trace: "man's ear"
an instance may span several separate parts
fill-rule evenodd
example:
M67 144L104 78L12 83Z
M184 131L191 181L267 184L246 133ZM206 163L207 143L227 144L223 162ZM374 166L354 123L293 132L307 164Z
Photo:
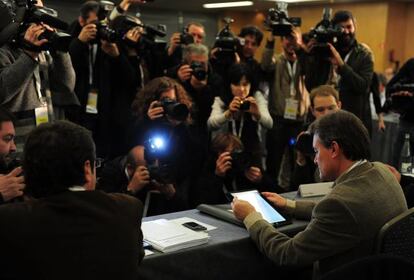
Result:
M94 190L95 188L96 179L95 178L95 170L94 166L92 167L90 160L86 160L84 164L84 176L85 182L84 186L86 190Z
M338 109L341 109L342 107L342 102L340 101L337 102Z
M332 141L331 146L331 157L333 158L337 158L341 155L341 151L340 147L336 141Z

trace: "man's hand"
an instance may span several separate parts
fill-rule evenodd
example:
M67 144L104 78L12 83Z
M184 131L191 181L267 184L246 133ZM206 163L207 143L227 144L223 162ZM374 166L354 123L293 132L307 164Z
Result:
M182 83L188 80L192 77L192 73L193 71L191 67L187 64L183 64L185 65L180 66L177 73L178 77Z
M112 57L118 57L120 54L119 50L116 44L115 43L111 43L107 41L101 40L101 47L103 51L107 54Z
M331 51L331 55L330 60L333 65L338 67L342 67L345 64L343 60L338 52L335 48L331 43L327 43Z
M256 99L252 96L250 96L245 99L246 100L250 102L250 106L248 112L253 116L254 116L257 121L259 121L261 117L261 114L260 114Z
M153 189L165 195L167 199L170 199L175 195L176 191L176 190L173 184L161 184L154 180L152 180L151 184L152 182Z
M247 179L254 183L260 183L263 177L263 175L260 168L251 166L250 168L245 171L245 175Z
M136 27L138 28L133 28L128 31L125 35L126 38L131 41L135 43L137 43L140 37L142 32L141 27Z
M0 175L0 192L2 196L4 201L8 201L21 196L23 195L23 191L25 187L24 181L24 177L22 176L18 176L22 173L22 169L21 167L17 167L7 175Z
M132 192L135 193L139 192L139 191L149 184L150 180L150 175L148 169L144 166L138 166L135 171L131 180L127 187L127 190Z
M380 113L379 115L378 113L378 131L380 131L384 132L386 128L384 119L383 114L384 113Z
M279 208L283 209L285 208L287 203L287 199L275 193L267 192L262 192L262 195L276 207Z
M231 159L232 160L231 156L229 152L225 152L220 154L216 162L215 174L220 177L225 177L227 171L231 169L232 165Z
M294 39L295 43L295 49L298 49L303 48L303 44L302 35L300 28L296 27L293 27L292 30L291 35Z
M44 32L46 28L42 25L38 24L33 24L29 26L29 27L26 31L24 37L24 39L28 44L39 47L48 42L48 40L47 39L43 39L39 40L39 36ZM38 52L28 51L24 51L34 59L35 59L37 58L39 53Z
M82 42L86 44L95 39L97 34L97 28L95 24L91 23L92 24L88 24L83 27L79 35L78 34L78 39Z
M257 210L248 202L243 200L239 200L236 198L235 197L233 201L231 204L233 212L235 216L238 220L242 221L251 213Z
M400 184L401 181L401 175L394 167L387 164L385 164L391 172L395 177Z
M129 8L131 4L143 3L147 2L144 0L124 0L118 5L125 11L127 11Z
M159 101L153 101L150 105L148 110L147 115L148 116L150 120L154 120L158 118L160 118L164 116L164 111L163 107L159 106Z
M168 56L170 56L174 53L177 48L181 43L180 36L182 34L178 33L173 33L173 34L170 39L170 42L168 50Z

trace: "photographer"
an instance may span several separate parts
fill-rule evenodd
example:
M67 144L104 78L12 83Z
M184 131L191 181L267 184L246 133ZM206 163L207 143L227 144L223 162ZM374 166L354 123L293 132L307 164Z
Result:
M312 144L312 136L307 131L307 126L299 135L298 134L295 149L296 153L296 157L294 169L291 180L290 191L296 191L301 184L305 184L314 183L320 181L319 174L316 164L314 162L314 152ZM335 112L341 109L341 103L339 100L339 94L332 86L326 85L322 85L312 90L310 97L311 105L310 109L313 116L316 120L329 113Z
M75 75L69 55L62 51L51 49L47 51L42 51L49 42L45 37L45 33L55 32L53 28L43 23L25 22L23 26L28 26L22 35L17 34L8 42L0 48L0 79L1 105L16 115L17 151L21 152L25 137L35 126L43 122L63 118L65 114L64 109L70 106L77 106L79 103L73 91L75 83ZM0 9L10 20L4 19L8 23L0 27L1 31L13 22L12 12L1 2ZM36 7L43 7L42 2L38 1ZM52 92L51 97L47 95L49 90ZM15 9L22 9L20 6Z
M362 120L369 132L371 132L371 112L369 100L369 91L373 73L373 59L370 50L365 46L357 41L355 37L356 26L354 17L350 11L339 11L334 14L332 21L332 25L339 25L342 29L342 33L338 38L337 42L333 44L328 43L330 54L330 73L318 74L327 81L333 80L335 83L340 94L340 98L343 106L343 109L353 113ZM315 61L313 65L308 68L309 72L318 73L319 62ZM321 84L314 84L315 87Z
M257 188L261 191L265 191L268 186L273 184L268 184L265 180L260 168L250 165L251 158L248 153L243 152L243 144L239 138L230 133L220 133L215 136L211 144L211 152L199 177L197 183L197 187L194 194L194 207L202 203L211 204L222 204L227 203L226 193L239 190Z
M200 163L195 162L194 158L199 159L199 147L194 143L188 127L192 121L190 113L192 106L191 100L182 86L172 79L167 77L160 77L151 81L138 93L132 105L132 109L135 116L135 121L131 129L129 138L132 142L132 146L141 145L148 146L155 138L162 143L155 143L154 148L154 161L158 161L160 166L167 165L167 180L175 186L177 193L174 198L176 206L174 210L178 211L188 208L189 188L192 186L187 182L193 173L193 169L197 167ZM157 147L163 150L157 155Z
M204 26L200 23L196 22L190 22L184 29L182 33L177 33L179 32L173 34L170 39L170 43L167 50L167 54L166 69L168 69L168 73L174 69L169 69L180 65L183 59L183 49L186 45L193 44L203 44L205 36L205 30Z
M298 28L292 27L291 35L285 36L281 36L281 41L283 52L273 59L275 40L273 35L269 34L268 41L264 50L261 65L263 70L268 73L273 73L272 85L270 89L269 98L269 110L274 122L273 128L267 132L266 147L267 145L266 171L271 177L278 178L285 149L288 145L290 139L295 139L298 134L301 130L304 124L305 118L309 105L309 95L304 86L303 69L303 50L302 35ZM293 156L293 148L289 146L289 153ZM289 166L293 171L293 161Z
M81 104L80 109L72 115L71 120L82 125L91 131L97 146L97 153L100 158L112 158L126 151L125 142L119 143L114 138L113 132L114 128L119 129L115 126L117 114L128 111L128 106L124 108L113 107L113 103L119 99L128 98L128 94L136 90L138 82L138 75L130 63L126 54L121 52L117 45L112 39L108 28L99 21L106 17L99 3L94 1L87 1L82 5L78 22L81 29L80 34L73 33L76 38L72 40L69 50L77 77L75 91ZM121 135L121 140L126 136Z
M390 101L396 103L392 105L400 114L400 119L398 127L398 133L394 143L392 164L396 167L400 166L400 161L401 151L404 141L405 134L410 134L410 146L414 148L414 111L413 113L414 103L413 99L414 93L414 89L410 91L409 86L405 90L403 85L411 85L413 88L414 80L414 58L411 58L404 64L398 72L388 83L386 87L386 93L387 101L384 107L389 106Z
M14 117L6 110L0 106L0 205L7 202L13 201L14 199L23 195L23 189L25 188L24 179L22 175L22 167L11 167L12 162L11 157L16 150L16 146L14 142L15 132L13 123Z
M257 91L257 84L253 84L253 76L246 64L234 64L229 70L229 81L222 96L216 97L213 105L211 114L208 123L209 128L215 130L229 131L240 138L244 146L247 153L251 154L252 161L252 165L261 168L262 166L262 147L258 133L259 124L267 128L271 128L273 124L272 119L267 108L267 103L260 91Z
M171 184L164 184L156 181L155 179L151 178L147 163L145 159L145 150L144 146L137 146L132 148L128 154L117 158L105 164L101 173L101 175L97 183L97 188L109 193L126 193L136 197L144 202L149 191L155 191L160 193L168 200L172 198L175 194L175 187ZM157 213L149 213L153 215L168 211L167 206L162 209L157 209ZM165 203L169 203L166 200Z

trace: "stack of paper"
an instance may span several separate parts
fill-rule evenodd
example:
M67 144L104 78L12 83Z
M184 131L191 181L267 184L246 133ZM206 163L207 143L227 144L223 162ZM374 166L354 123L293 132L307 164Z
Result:
M145 241L153 246L153 248L162 252L170 252L203 244L208 242L209 236L206 232L196 232L172 221L169 221L165 219L160 219L156 220L142 223L142 229Z

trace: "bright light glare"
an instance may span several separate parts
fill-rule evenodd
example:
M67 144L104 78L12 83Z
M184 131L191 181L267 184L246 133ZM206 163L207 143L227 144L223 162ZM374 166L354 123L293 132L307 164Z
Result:
M154 138L154 144L155 148L159 149L163 149L164 147L164 142L162 138L156 137L158 138Z
M203 7L206 8L224 8L235 7L252 6L254 2L250 1L239 1L237 2L233 2L215 3L209 3L203 4Z

